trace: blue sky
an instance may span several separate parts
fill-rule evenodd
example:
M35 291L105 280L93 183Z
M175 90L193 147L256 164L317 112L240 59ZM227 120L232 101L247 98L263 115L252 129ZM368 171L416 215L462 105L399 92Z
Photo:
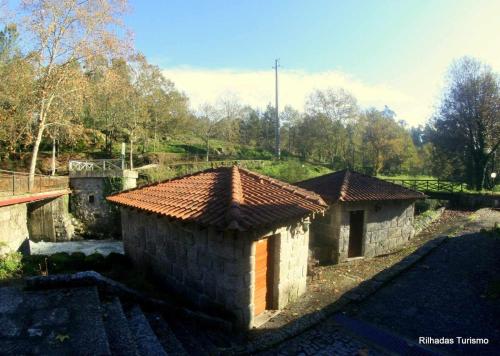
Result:
M150 61L160 66L177 85L191 97L193 106L215 101L221 96L232 95L245 103L261 107L273 100L272 66L274 58L280 58L282 65L282 102L302 110L305 98L311 90L342 86L354 93L362 107L390 105L404 119L413 124L423 123L431 113L439 98L446 70L453 59L465 55L472 55L489 63L496 70L500 70L500 1L425 0L385 1L271 1L224 1L220 0L202 1L143 1L133 0L126 22L134 34L136 47L148 57Z

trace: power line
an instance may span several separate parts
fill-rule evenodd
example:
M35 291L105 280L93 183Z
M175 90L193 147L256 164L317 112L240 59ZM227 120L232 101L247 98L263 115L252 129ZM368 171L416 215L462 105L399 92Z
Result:
M278 67L280 67L279 60L280 59L275 59L275 64L273 68L274 68L275 72L275 154L279 161L281 153L280 148L280 121L279 117L278 94Z

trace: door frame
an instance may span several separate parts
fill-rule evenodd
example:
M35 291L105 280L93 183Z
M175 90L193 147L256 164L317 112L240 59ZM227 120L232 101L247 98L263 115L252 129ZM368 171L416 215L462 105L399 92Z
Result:
M349 233L348 237L347 246L346 256L348 260L350 260L364 258L365 251L366 225L366 217L367 211L364 209L351 209L353 210L348 210L349 222ZM363 215L362 220L361 236L360 243L360 255L350 257L349 254L349 247L351 240L351 214L355 212L362 212Z
M265 239L267 240L267 251L266 294L266 308L263 310L273 310L277 309L278 301L278 292L279 270L279 260L277 244L279 244L280 234L272 234L263 236L253 242L255 251L258 242ZM256 251L253 257L254 263L253 262L254 269L252 272L252 302L254 305L255 297L256 278L255 269L256 265L255 261L256 257ZM254 306L253 317L256 317L255 312L255 304Z

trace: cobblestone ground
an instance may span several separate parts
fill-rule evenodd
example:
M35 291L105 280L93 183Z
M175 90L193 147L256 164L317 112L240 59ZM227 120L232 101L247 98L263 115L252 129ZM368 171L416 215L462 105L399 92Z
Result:
M434 348L453 354L493 354L498 355L500 348L500 304L497 291L500 281L500 238L488 233L479 233L481 229L491 230L495 222L500 223L500 213L492 210L481 210L474 220L466 226L462 233L443 244L409 270L401 275L350 312L351 316L376 324L404 336L413 341L418 341L419 336L455 338L462 337L489 338L488 346L458 345L456 338L453 345L439 346Z
M320 310L326 306L332 304L346 292L357 286L361 282L369 279L385 269L390 267L413 252L420 246L442 234L449 234L458 227L469 221L468 218L472 212L468 212L452 210L446 210L439 220L435 222L410 241L403 249L394 253L374 258L357 260L341 264L318 267L319 278L308 279L308 291L295 302L290 304L277 315L260 328L254 332L260 334L276 329L300 318L304 315Z
M487 337L491 341L488 346L479 348L473 346L431 347L439 352L454 354L498 354L500 335L500 305L497 292L491 292L500 282L500 238L487 233L480 233L480 229L491 229L496 221L500 223L500 212L486 209L480 211L457 235L437 248L426 257L359 305L350 307L349 312L350 316L367 322L412 341L417 340L419 336L445 337ZM330 318L305 332L276 346L261 355L374 355L385 354L382 350L370 346L356 336L348 333Z
M384 355L384 353L374 349L349 334L339 327L334 321L330 319L309 330L297 337L291 340L285 342L276 348L262 353L259 355L337 355L341 356L362 355Z

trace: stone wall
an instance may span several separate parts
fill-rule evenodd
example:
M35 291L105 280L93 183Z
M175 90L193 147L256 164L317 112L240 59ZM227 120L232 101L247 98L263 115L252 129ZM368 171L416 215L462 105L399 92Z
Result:
M311 239L310 248L314 257L318 259L321 264L329 263L336 260L339 243L340 224L341 210L339 204L333 204L323 216L317 216L313 221L310 228L311 230Z
M28 204L28 228L31 241L64 241L71 240L74 236L74 230L68 210L68 196L66 195L54 199L38 201Z
M85 236L107 238L120 236L120 213L118 208L114 205L107 202L106 197L111 194L124 190L135 188L137 185L138 171L125 170L124 171L106 172L87 172L81 175L74 175L70 177L70 186L72 190L71 203L71 213L78 219L82 226L80 233Z
M94 235L102 237L118 236L120 227L119 212L117 208L106 201L105 197L110 194L108 184L106 178L98 177L83 177L79 178L73 177L69 180L72 191L71 200L71 211L74 216L84 224L85 228L84 234L92 236Z
M367 202L345 203L341 204L341 212L338 255L337 260L340 262L345 261L347 257L349 238L349 223L350 211L357 210L364 210L364 228L362 248L362 255L366 257L372 257L386 253L404 244L414 236L413 220L414 218L414 206L413 202L403 201L386 201L382 202Z
M0 255L4 253L19 250L27 240L29 236L27 225L27 208L26 204L17 204L8 206L0 207Z
M255 243L259 238L273 236L269 239L274 245L275 253L273 303L275 308L281 308L290 301L296 298L305 291L307 270L308 234L304 224L289 226L278 229L249 233L222 232L209 228L203 228L193 225L180 224L158 216L121 208L122 234L125 251L137 266L157 276L160 281L201 308L206 308L231 314L239 327L250 328L253 322L253 306L255 254Z
M282 309L290 302L295 300L306 291L308 254L309 250L309 234L308 230L309 222L304 223L296 224L284 227L276 231L277 237L276 242L275 269L275 283L278 289L277 294L274 299L275 304L274 309Z
M362 254L367 257L371 257L383 254L402 245L414 236L413 222L414 216L414 206L413 201L378 201L376 202L354 202L336 203L332 205L323 218L313 221L311 231L312 250L322 263L330 262L337 263L345 261L347 257L349 238L349 227L350 211L359 210L364 210L364 225Z

